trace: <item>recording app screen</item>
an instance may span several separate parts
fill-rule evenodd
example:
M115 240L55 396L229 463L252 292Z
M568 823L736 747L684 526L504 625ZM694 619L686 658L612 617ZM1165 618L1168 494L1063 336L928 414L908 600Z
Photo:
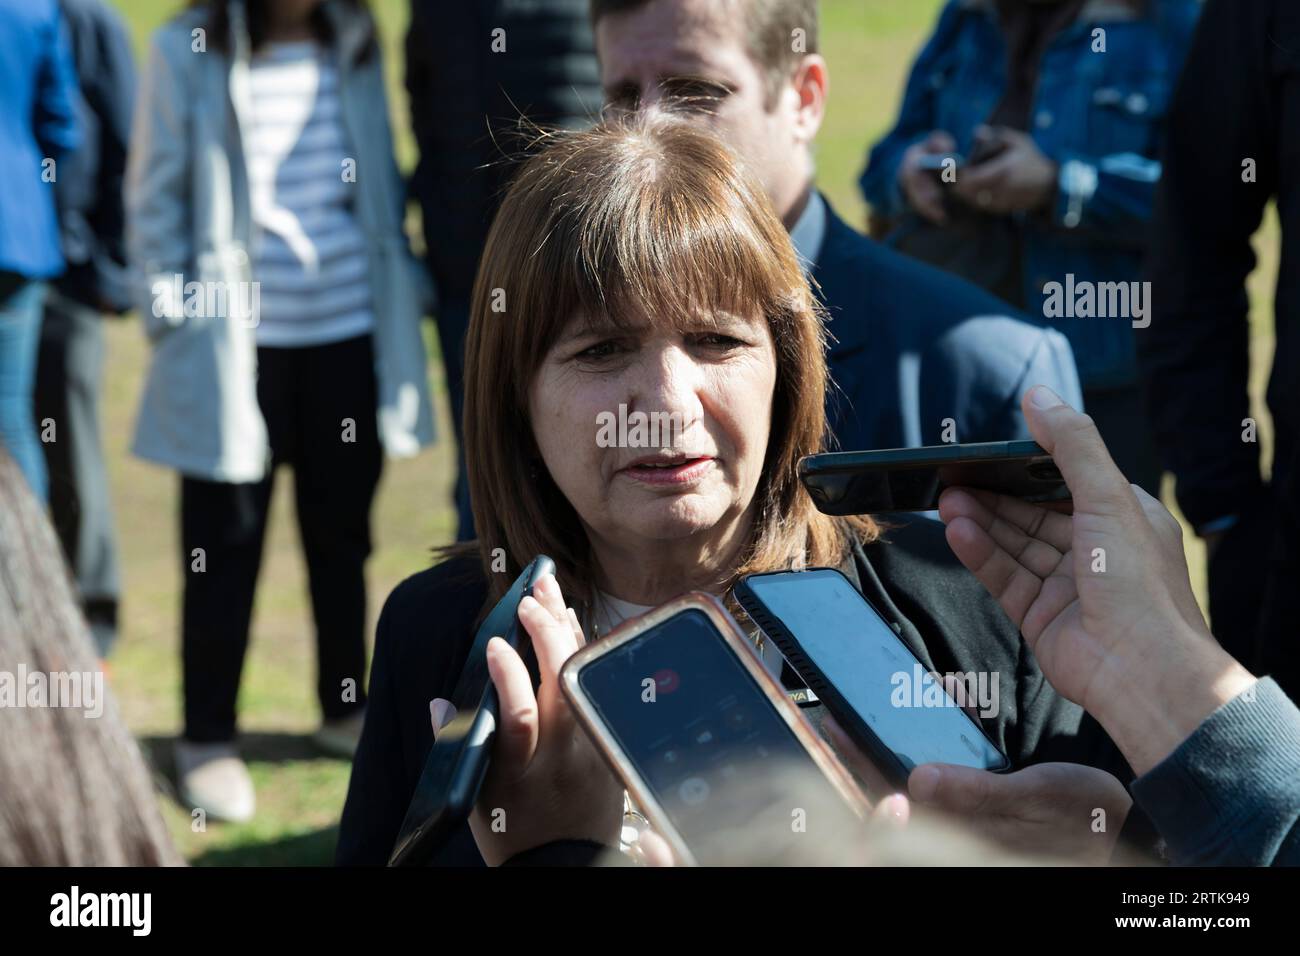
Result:
M705 614L689 610L644 633L584 668L579 681L606 725L701 863L716 859L727 830L744 827L745 839L760 841L790 833L796 807L844 803Z
M832 571L812 570L749 580L752 590L793 636L805 654L907 769L930 761L981 768L1001 767L1004 759L908 649L893 630L840 573Z

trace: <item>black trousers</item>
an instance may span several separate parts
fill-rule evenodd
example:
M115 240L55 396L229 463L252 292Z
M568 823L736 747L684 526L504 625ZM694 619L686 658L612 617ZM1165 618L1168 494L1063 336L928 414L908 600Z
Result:
M364 707L366 604L364 565L371 549L369 514L383 465L376 421L377 396L371 338L367 336L311 348L258 348L258 401L268 429L273 465L264 481L238 484L181 478L182 559L184 563L183 656L185 738L196 743L232 741L236 732L236 705L276 466L293 466L297 517L307 566L318 653L317 693L324 719L338 719Z
M471 303L467 297L447 297L440 300L437 311L436 323L449 394L457 448L457 477L454 490L454 504L457 514L457 541L468 541L476 538L470 499L463 431L465 343L470 319Z
M1093 419L1115 463L1131 483L1137 484L1154 497L1159 498L1162 468L1151 433L1151 429L1140 384L1108 389L1084 388L1084 409Z
M1259 612L1254 668L1256 673L1272 676L1293 701L1300 701L1300 612L1300 470L1300 455L1296 455L1284 469L1275 462L1272 495L1276 507L1271 515L1267 548L1253 562L1238 569L1238 575L1258 575L1263 577L1263 596Z

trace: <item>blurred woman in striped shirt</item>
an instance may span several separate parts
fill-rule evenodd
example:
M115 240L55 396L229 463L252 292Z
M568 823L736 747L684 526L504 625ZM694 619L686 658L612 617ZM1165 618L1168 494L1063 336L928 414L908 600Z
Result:
M178 16L155 35L137 118L128 181L129 246L150 297L140 305L155 350L135 438L135 453L180 471L182 552L185 570L183 629L185 728L175 750L182 797L217 819L246 820L254 813L252 782L235 746L237 696L276 465L291 464L316 627L319 662L317 692L324 721L316 740L332 752L351 755L364 717L366 597L363 566L370 550L369 515L384 453L410 455L433 439L421 322L428 283L409 255L402 228L404 191L393 158L381 66L371 17L357 0L209 0Z

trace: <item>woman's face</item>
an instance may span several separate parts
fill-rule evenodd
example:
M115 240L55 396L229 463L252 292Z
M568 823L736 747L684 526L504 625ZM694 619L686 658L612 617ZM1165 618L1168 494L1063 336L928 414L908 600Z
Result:
M776 377L776 357L767 322L762 316L732 317L683 331L642 325L626 330L573 318L544 359L531 387L530 410L535 439L549 474L577 512L596 546L603 542L622 547L700 537L702 546L714 535L720 539L746 519L760 477L768 442Z

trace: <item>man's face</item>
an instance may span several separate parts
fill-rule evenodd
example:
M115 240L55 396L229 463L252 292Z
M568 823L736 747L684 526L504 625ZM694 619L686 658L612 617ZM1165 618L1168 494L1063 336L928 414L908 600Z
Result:
M763 69L749 55L745 40L746 0L654 0L630 13L603 16L596 27L596 39L604 97L608 108L628 110L665 108L674 98L687 97L693 102L673 108L711 128L745 162L764 187L780 215L785 219L811 179L807 143L798 123L800 96L791 83L782 84L781 91L768 102Z

